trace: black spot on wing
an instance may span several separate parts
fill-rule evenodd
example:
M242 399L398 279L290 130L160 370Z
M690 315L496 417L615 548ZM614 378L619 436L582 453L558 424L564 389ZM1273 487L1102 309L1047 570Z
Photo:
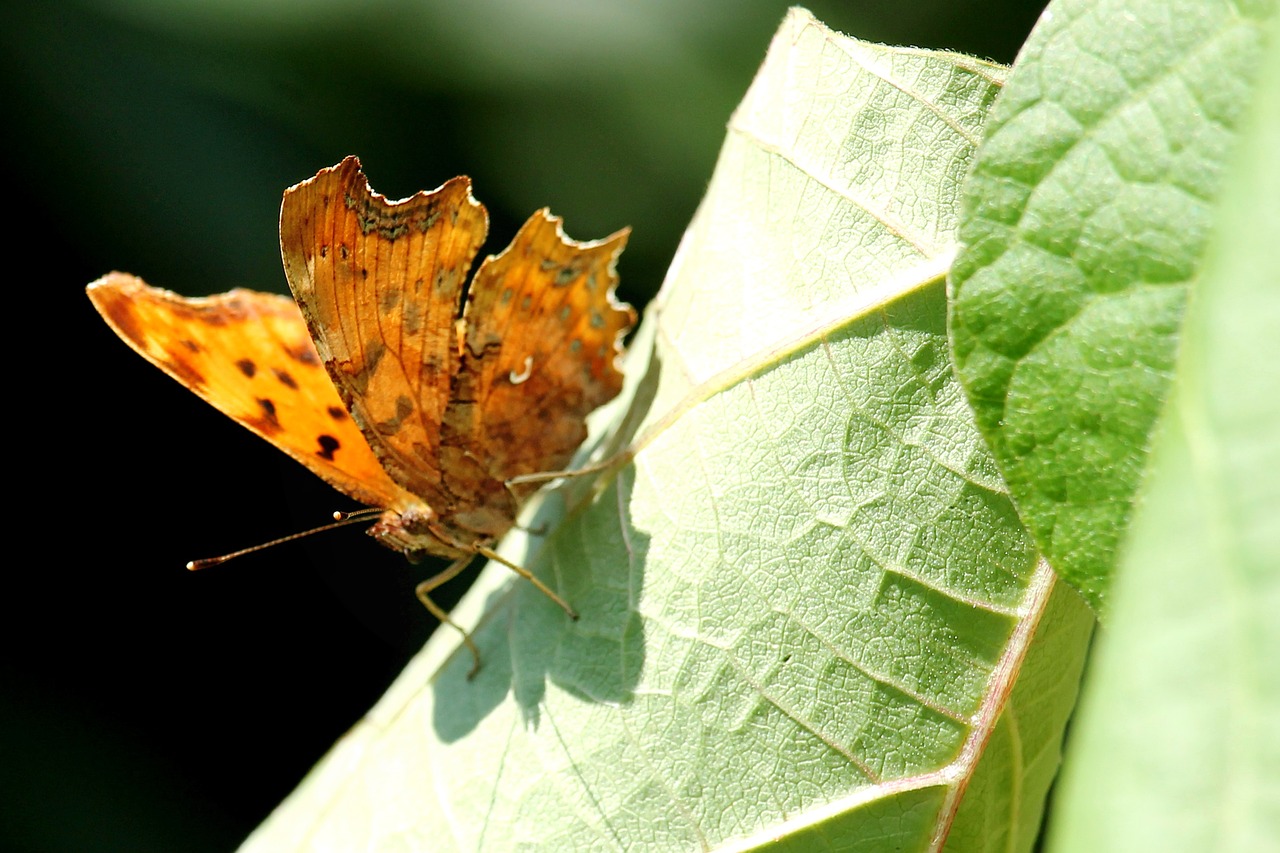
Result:
M334 455L341 445L337 438L326 434L320 434L317 439L321 449L317 453L320 457L330 462L334 461Z
M296 382L288 372L278 368L272 368L272 371L277 380L286 386L297 391L298 387Z
M257 398L256 401L259 405L265 419L275 426L279 428L279 423L274 402L268 398Z
M302 344L296 347L285 346L284 349L287 355L294 360L302 364L309 366L318 366L321 362L313 347L308 344Z

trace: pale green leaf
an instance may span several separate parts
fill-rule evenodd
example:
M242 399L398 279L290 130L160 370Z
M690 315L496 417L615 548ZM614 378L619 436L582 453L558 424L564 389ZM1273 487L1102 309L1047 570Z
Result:
M789 15L730 127L711 186L632 348L624 397L599 414L622 432L602 445L628 448L596 481L578 477L546 493L530 523L557 522L545 538L511 538L503 546L577 606L577 623L502 568L488 568L456 616L475 630L485 665L473 682L455 633L440 631L389 692L248 842L246 850L652 849L937 850L1032 848L1093 623L1087 608L1037 557L978 432L949 361L943 277L954 250L959 188L1003 70L967 57L881 47L838 36L798 9Z
M1232 165L1206 270L1190 304L1172 395L1152 454L1153 464L1116 582L1114 606L1089 683L1051 836L1053 850L1181 853L1276 850L1280 832L1280 369L1280 124L1280 21L1277 17L1254 101L1257 107Z
M1029 40L997 105L965 193L964 249L953 270L952 330L958 369L1019 510L1051 565L1095 606L1103 609L1116 554L1128 525L1156 420L1167 396L1188 289L1200 275L1221 181L1250 92L1271 0L1062 0L1052 3Z

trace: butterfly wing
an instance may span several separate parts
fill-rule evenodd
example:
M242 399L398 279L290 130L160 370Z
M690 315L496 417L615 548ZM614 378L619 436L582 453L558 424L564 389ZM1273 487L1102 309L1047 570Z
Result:
M123 273L112 273L87 286L90 300L114 331L138 353L224 413L302 463L341 492L365 504L387 507L399 501L403 493L384 471L342 403L320 361L297 306L287 297L239 289L206 298L185 298Z
M617 395L624 379L617 365L623 335L635 321L635 311L613 297L617 279L614 267L629 233L626 229L600 241L581 243L566 238L560 220L543 209L529 219L506 250L482 263L470 288L465 315L465 342L453 404L447 409L444 441L457 445L461 455L482 461L489 475L500 482L518 475L562 470L586 436L585 415Z
M281 209L281 245L286 274L328 371L371 448L393 480L438 510L451 501L441 487L440 430L458 361L455 326L466 275L487 232L487 212L471 195L469 179L456 178L435 189L394 203L371 191L357 159L352 157L287 191Z

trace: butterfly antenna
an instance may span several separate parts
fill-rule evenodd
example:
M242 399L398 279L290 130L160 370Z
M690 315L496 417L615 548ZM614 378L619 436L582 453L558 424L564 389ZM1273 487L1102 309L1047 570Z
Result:
M224 563L232 559L323 532L363 521L371 515L381 513L380 509L372 508L347 513L341 512L334 512L335 522L327 524L311 529L295 533L216 557L190 561L185 565L188 570L195 571Z
M343 522L376 516L381 514L383 510L376 507L371 507L350 512L336 511L333 514L333 518L337 521L343 521Z

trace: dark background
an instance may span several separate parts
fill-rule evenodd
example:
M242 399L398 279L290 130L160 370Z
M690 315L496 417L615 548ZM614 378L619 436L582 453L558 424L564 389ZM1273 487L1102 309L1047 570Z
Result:
M323 523L333 509L351 506L322 482L155 370L115 338L84 298L83 285L114 268L191 296L242 286L285 292L276 239L281 191L352 152L360 156L374 189L396 199L468 173L493 222L485 253L502 248L526 216L544 204L565 218L570 236L592 240L630 223L635 231L619 266L622 296L641 306L655 291L711 173L727 119L751 81L788 3L678 0L399 2L226 0L195 4L137 0L20 5L5 10L0 38L7 249L19 261L6 280L10 505L0 703L0 849L20 851L227 850L237 844L377 698L435 626L411 592L432 566L411 567L352 527L196 574L183 563ZM1010 63L1042 8L1034 0L893 2L812 2L812 12L836 29L870 40L951 49ZM464 576L440 595L446 606L467 587Z

